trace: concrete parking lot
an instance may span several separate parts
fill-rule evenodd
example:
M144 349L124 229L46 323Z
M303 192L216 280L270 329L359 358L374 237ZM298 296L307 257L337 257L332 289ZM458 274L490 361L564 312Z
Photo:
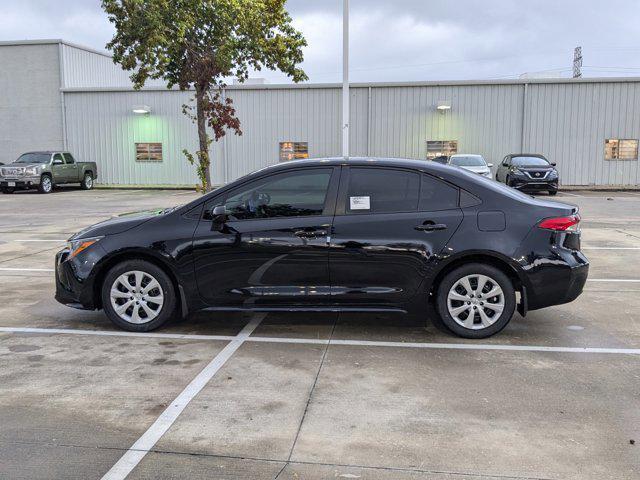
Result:
M47 195L25 192L0 197L0 478L48 479L57 478L205 479L303 479L348 478L377 479L640 479L640 192L561 192L556 199L580 205L583 218L583 247L591 262L590 280L583 295L573 303L517 316L501 334L483 341L466 341L442 333L415 316L336 314L268 314L198 313L150 334L133 334L117 330L101 312L76 311L54 302L53 257L68 236L85 226L122 212L185 203L197 194L181 191L116 190L83 191L69 188Z

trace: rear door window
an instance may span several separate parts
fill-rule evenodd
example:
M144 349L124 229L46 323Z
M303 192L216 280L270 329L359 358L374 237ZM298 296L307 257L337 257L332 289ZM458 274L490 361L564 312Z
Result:
M75 161L71 154L67 153L63 153L66 164L74 164L75 162Z
M374 168L366 168L352 167L349 172L349 177L346 202L346 212L352 214L377 213L411 212L417 210L420 186L420 175L416 172L401 170Z

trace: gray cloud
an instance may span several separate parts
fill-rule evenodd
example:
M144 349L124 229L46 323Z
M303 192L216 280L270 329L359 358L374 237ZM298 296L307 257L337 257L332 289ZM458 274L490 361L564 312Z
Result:
M573 46L583 45L586 76L611 76L640 75L640 3L635 0L612 0L605 2L590 0L541 0L530 2L514 0L491 0L483 2L468 0L351 0L351 80L358 81L469 79L516 77L523 72L550 72L569 76ZM96 0L24 0L0 4L0 39L62 38L102 49L112 34L112 29ZM297 27L303 31L309 42L304 67L313 82L333 82L341 80L341 0L290 0L288 5ZM273 82L286 80L273 72L260 72L257 76L265 76Z

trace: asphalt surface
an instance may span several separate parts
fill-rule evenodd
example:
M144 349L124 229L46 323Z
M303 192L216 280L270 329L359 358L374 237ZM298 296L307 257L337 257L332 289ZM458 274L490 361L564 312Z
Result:
M53 256L69 235L86 226L121 212L182 204L198 195L182 191L102 190L87 192L69 188L47 195L27 193L0 196L0 478L47 479L55 478L206 479L322 479L331 478L468 480L477 479L640 479L640 201L639 192L567 192L554 199L579 205L583 216L583 247L591 262L590 280L583 295L573 303L517 316L502 333L484 341L467 341L441 333L417 316L346 314L268 314L198 313L149 335L131 335L116 329L101 312L84 312L61 306L54 301Z

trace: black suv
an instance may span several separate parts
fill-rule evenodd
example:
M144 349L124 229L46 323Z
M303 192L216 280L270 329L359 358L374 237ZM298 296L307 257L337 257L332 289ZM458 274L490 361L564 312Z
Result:
M496 172L496 180L510 186L521 190L534 191L546 191L551 195L555 195L558 190L559 176L555 167L556 163L548 161L543 155L537 154L511 154L504 157Z
M436 320L461 337L481 338L494 334L506 326L514 314L572 301L581 293L588 275L588 261L580 251L579 217L575 206L536 199L461 168L416 160L361 158L293 161L262 169L182 206L118 217L88 228L73 236L56 258L56 300L73 307L103 310L115 324L130 331L152 331L169 320L197 310L426 312L429 303L436 307Z

